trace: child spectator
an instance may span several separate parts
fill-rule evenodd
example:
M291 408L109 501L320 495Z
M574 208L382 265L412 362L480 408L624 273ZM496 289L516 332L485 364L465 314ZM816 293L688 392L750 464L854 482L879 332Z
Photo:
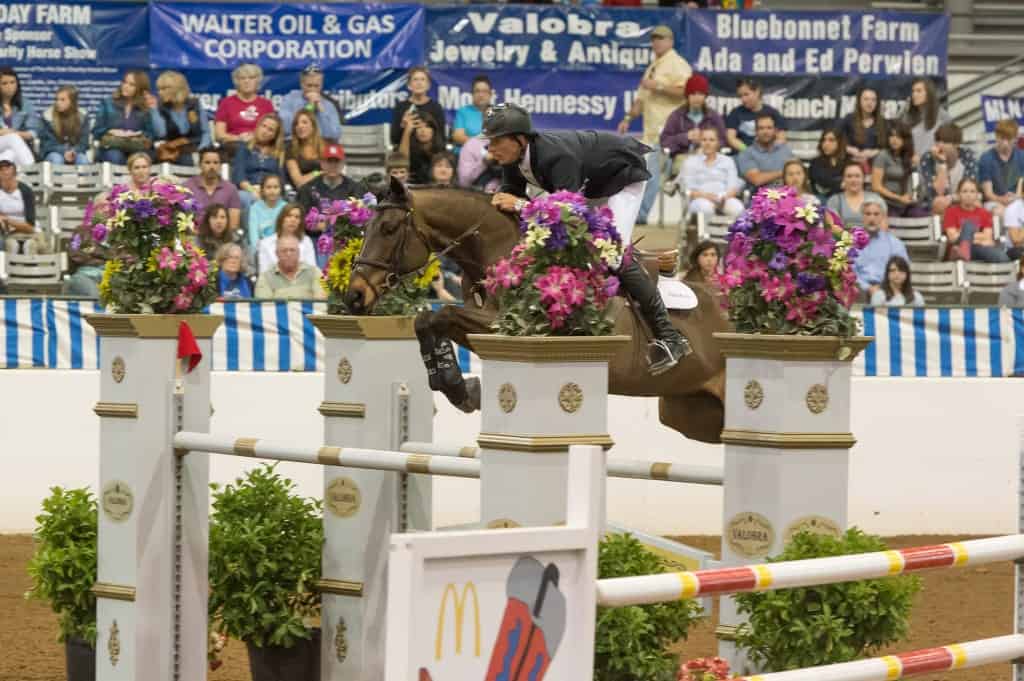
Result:
M239 190L239 196L243 209L247 209L253 203L260 198L259 189L263 177L270 174L282 177L284 165L284 155L283 132L280 118L274 113L264 115L258 123L253 137L248 144L240 147L232 163L232 180Z
M726 115L727 139L729 146L739 152L753 144L757 135L757 120L763 115L771 116L778 134L778 142L783 145L787 139L785 133L787 126L786 119L774 108L763 103L763 93L761 84L749 78L742 78L737 85L737 93L742 103Z
M252 286L245 272L246 266L243 250L237 243L224 243L216 252L216 260L218 268L218 295L221 300L242 299L253 298Z
M154 122L156 101L150 93L150 83L148 75L144 71L132 69L126 72L120 84L111 97L101 101L93 131L99 140L98 160L124 166L128 156L140 152L151 153L155 136Z
M872 190L886 200L888 215L896 217L915 217L928 214L928 211L922 209L916 198L912 185L914 146L910 128L905 122L899 121L893 123L887 132L885 146L874 159L871 178Z
M718 245L712 241L708 240L699 243L691 253L689 259L689 265L686 273L683 277L683 281L699 283L718 289L719 285L719 279L720 253Z
M275 175L265 175L260 184L260 200L253 203L250 207L248 217L248 242L253 252L257 248L260 240L274 234L278 216L287 203L282 197L282 186L280 178Z
M233 69L231 76L237 93L223 98L219 102L215 116L215 136L218 143L222 145L224 160L229 161L233 159L239 147L251 141L258 122L265 115L274 113L274 106L270 100L257 94L262 83L263 77L262 69L254 64L243 64Z
M399 152L406 155L410 162L410 179L413 184L429 184L430 178L431 160L435 154L443 150L443 144L440 125L433 117L426 113L416 116L412 113L406 112L407 124L402 129L401 141L398 148Z
M431 160L431 183L436 185L453 186L454 182L455 168L455 159L449 152L443 151L434 155Z
M982 154L978 164L978 178L984 195L985 207L997 216L1003 216L1007 206L1020 199L1022 180L1024 176L1024 152L1016 147L1019 130L1019 124L1014 119L1003 119L997 124L995 130L995 146Z
M44 160L55 165L84 165L90 163L87 153L89 148L90 128L89 115L78 107L78 90L72 86L61 86L56 92L54 103L42 113L39 128L40 154Z
M217 253L221 246L232 243L238 243L236 236L229 227L229 217L227 208L220 204L211 204L207 209L197 229L198 241L200 246L209 257Z
M404 183L408 182L409 176L409 160L407 156L398 152L393 152L386 158L386 169L389 176L395 178Z
M992 215L980 203L981 194L976 180L964 177L957 186L958 201L947 208L943 216L943 227L949 243L947 259L975 260L995 263L1008 262L1009 258L1005 250L994 241Z
M835 128L826 128L822 131L817 147L820 154L810 162L809 172L812 188L822 201L842 190L843 171L848 159L845 139L839 130Z
M864 166L865 172L869 172L871 162L887 139L887 124L880 112L880 102L877 90L871 87L865 87L857 95L854 111L843 119L840 130L847 142L847 152L851 158Z
M320 175L320 161L324 145L324 141L320 134L318 120L310 111L300 110L294 115L291 132L290 140L287 145L286 162L287 173L293 187L297 190L307 183L315 179Z
M813 193L811 189L806 169L803 163L800 159L794 158L789 160L784 163L782 181L783 185L795 189L802 200L818 202L818 198Z
M870 304L874 306L924 306L924 299L920 292L913 289L911 281L911 274L909 264L906 259L900 256L892 256L886 264L885 275L880 287L871 294Z
M30 102L24 99L17 73L11 67L0 67L0 132L0 159L11 160L17 167L25 168L35 163L35 158L31 147L38 124L36 113Z

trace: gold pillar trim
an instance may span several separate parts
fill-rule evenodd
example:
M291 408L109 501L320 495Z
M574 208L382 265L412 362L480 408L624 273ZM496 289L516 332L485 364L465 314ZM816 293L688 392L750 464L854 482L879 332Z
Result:
M94 413L101 417L118 418L127 418L134 419L138 418L139 407L137 403L101 402L96 403L93 408Z
M763 387L757 380L751 379L747 383L744 388L744 401L748 409L755 410L763 403L764 395Z
M824 412L827 408L829 401L829 393L826 385L820 384L814 384L808 390L805 397L805 402L808 409L811 413L816 415Z
M737 637L738 627L734 625L719 624L714 631L715 636L720 640L729 641L735 641Z
M237 438L233 445L233 452L238 455L255 457L256 455L255 448L259 438L242 438Z
M338 662L342 663L347 659L349 648L347 638L347 626L343 617L339 617L337 622L334 640L334 645L335 655Z
M121 649L118 625L116 619L113 620L109 631L107 649L110 663L112 667L116 667L120 658Z
M317 462L322 465L339 465L341 461L342 451L342 447L332 446L322 446L318 449L317 456Z
M569 446L574 444L602 446L606 450L611 448L614 443L610 436L606 434L571 434L549 435L512 435L485 432L480 434L477 439L478 445L483 448L538 453L556 453L568 451Z
M862 350L874 341L874 337L859 336L844 338L833 336L802 336L786 334L757 334L720 332L713 335L723 356L741 358L757 358L794 361L829 361L852 362Z
M727 429L722 430L721 441L727 444L756 447L787 449L847 449L853 447L856 442L855 437L850 432L824 433L792 432L767 432L742 429Z
M221 315L191 314L86 314L86 319L99 337L119 337L161 339L177 339L180 323L186 321L196 338L201 339L212 338L224 319Z
M413 316L386 316L308 315L308 319L326 338L340 338L374 340L397 340L416 339Z
M363 582L346 580L325 579L321 579L316 582L315 589L321 593L325 593L353 597L362 597L364 588Z
M89 590L98 598L103 598L122 601L134 602L136 598L136 588L131 586L121 585L110 583L96 582Z
M564 412L572 414L579 410L582 404L584 397L583 391L579 385L573 382L569 382L562 386L559 392L558 397L559 405Z
M349 518L355 516L361 508L361 492L356 482L350 478L343 476L333 479L328 483L324 495L324 504L331 513L340 518Z
M664 462L653 462L650 468L650 478L656 480L668 480L672 463Z
M508 529L519 528L521 527L520 523L508 518L500 518L489 522L486 527L489 529Z
M411 454L407 456L406 463L406 471L410 473L430 474L429 466L432 456L425 454Z
M562 362L573 363L610 361L615 355L626 348L632 338L623 335L605 336L527 336L517 337L492 334L469 334L468 338L472 348L481 359L526 362Z
M121 356L117 356L112 360L111 369L111 375L115 383L122 383L126 375L126 365L124 360Z
M342 357L339 361L337 368L337 376L339 381L343 384L347 384L351 381L353 374L353 368L351 363L346 357Z
M318 407L318 412L325 417L354 418L365 418L366 412L366 406L364 403L348 402L324 401Z
M517 404L517 393L513 384L506 382L501 385L498 390L498 403L503 412L510 413L514 410Z
M479 455L479 448L471 446L465 446L459 449L458 456L464 458L477 458Z

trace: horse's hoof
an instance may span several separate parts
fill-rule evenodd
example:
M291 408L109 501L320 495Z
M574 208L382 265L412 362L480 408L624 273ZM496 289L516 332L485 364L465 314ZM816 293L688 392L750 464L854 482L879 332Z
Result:
M481 399L481 385L479 377L471 377L465 380L466 398L457 407L465 413L472 413L480 409Z

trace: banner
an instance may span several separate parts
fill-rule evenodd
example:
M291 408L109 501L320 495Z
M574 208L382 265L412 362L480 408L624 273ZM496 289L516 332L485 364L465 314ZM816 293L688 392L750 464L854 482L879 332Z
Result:
M987 134L994 134L995 126L999 121L1007 118L1015 120L1024 128L1024 98L999 96L981 95L981 105L985 130Z
M268 70L300 70L310 64L318 64L323 70L352 69L368 70L406 68L423 62L424 9L419 5L362 3L316 4L264 3L257 4L152 2L150 6L150 28L153 35L161 37L149 47L152 68L207 69L229 69L243 62L255 63Z
M683 13L668 9L610 9L597 6L584 7L520 5L431 7L427 12L426 35L426 55L429 65L436 68L521 69L600 71L603 76L611 71L641 72L651 62L650 31L659 24L669 25L675 32L677 49L682 53Z

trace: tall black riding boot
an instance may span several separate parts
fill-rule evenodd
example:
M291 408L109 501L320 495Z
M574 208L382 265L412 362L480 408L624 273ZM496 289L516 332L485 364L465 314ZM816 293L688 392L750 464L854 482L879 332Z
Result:
M657 286L644 269L634 259L617 273L622 286L638 307L654 337L648 347L649 372L653 375L658 375L666 372L676 365L678 361L692 352L689 342L672 324Z

